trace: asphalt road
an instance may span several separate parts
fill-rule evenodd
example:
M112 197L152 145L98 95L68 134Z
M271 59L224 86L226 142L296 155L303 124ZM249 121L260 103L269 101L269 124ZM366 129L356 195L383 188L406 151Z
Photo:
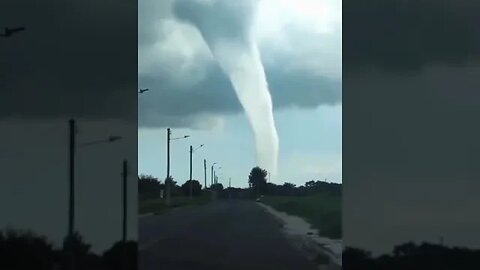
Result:
M234 270L238 269L253 270L259 269L264 270L270 269L281 270L315 270L319 268L290 244L282 234L280 223L268 213L254 202L244 201L221 201L201 206L195 206L175 209L162 215L142 217L139 221L139 256L140 270L160 269L165 270Z

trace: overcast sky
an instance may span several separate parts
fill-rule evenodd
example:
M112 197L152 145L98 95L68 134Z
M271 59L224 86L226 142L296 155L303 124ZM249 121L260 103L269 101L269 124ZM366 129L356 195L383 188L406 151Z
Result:
M390 251L393 245L412 240L438 241L442 235L446 244L480 247L479 229L480 156L478 119L479 112L479 1L382 1L351 1L344 5L343 51L345 67L342 75L342 30L341 1L285 1L263 0L256 12L256 21L253 26L272 95L280 145L278 183L286 181L302 184L311 179L344 182L344 243L379 252ZM137 43L135 3L126 1L88 1L79 2L51 1L47 2L0 1L0 27L26 25L28 30L13 38L0 40L0 87L0 157L1 173L0 190L0 228L9 225L31 228L59 242L66 232L66 121L72 116L79 117L80 142L115 134L125 136L121 143L86 149L78 153L78 227L98 252L120 238L119 189L121 159L135 160L138 134L138 172L165 177L165 128L173 127L173 137L189 134L191 139L172 143L172 175L181 184L188 178L188 145L206 145L195 154L194 177L202 179L202 159L218 162L223 166L223 184L229 176L235 186L246 186L248 173L255 163L253 135L232 88L194 27L175 18L172 12L173 0L139 1ZM138 73L138 86L152 89L138 97L138 130L136 125ZM135 217L129 227L132 238L136 236ZM228 15L214 19L224 20L228 27ZM131 204L130 213L136 213L136 206ZM347 92L342 95L342 78ZM137 173L132 163L132 175ZM346 173L342 180L342 165ZM220 11L208 15L222 15Z
M66 1L57 0L44 2L32 1L0 1L0 28L25 26L26 30L10 37L0 39L0 211L0 229L10 226L14 228L27 229L46 236L55 244L61 244L67 232L68 208L68 118L76 117L79 131L77 138L78 144L104 139L111 135L121 135L123 139L112 144L101 144L79 149L76 154L76 208L75 227L96 252L103 251L121 238L121 168L123 159L130 160L129 193L129 239L136 239L137 233L136 175L137 111L137 20L136 3L129 1L93 1Z
M174 137L190 134L191 139L175 141L171 147L172 175L180 184L188 179L188 145L206 145L194 154L194 168L193 177L203 181L203 158L207 159L208 168L213 161L222 166L223 185L232 177L232 185L246 187L249 170L256 165L254 137L246 117L227 76L221 70L201 35L195 27L174 15L173 9L177 1L149 1L139 1L139 87L152 89L139 97L139 173L153 174L163 180L166 175L166 127L172 127ZM252 28L259 47L273 101L275 119L279 135L280 147L278 179L270 179L276 183L290 182L300 185L310 180L342 181L341 127L342 97L341 70L342 66L341 13L341 1L283 1L261 0L254 9L247 12L241 9L229 8L229 4L208 6L216 1L202 1L207 4L201 8L196 7L192 13L185 12L184 16L203 16L208 18L212 32L240 36L242 33L235 33L235 24L244 17L253 18ZM196 1L183 1L183 9L188 10Z
M344 188L343 215L345 244L365 248L378 253L391 252L394 245L409 241L438 243L443 236L445 244L480 248L480 216L478 212L480 185L480 155L480 129L478 123L480 111L480 70L479 66L480 34L478 30L480 5L478 1L394 1L371 0L344 2L343 9L344 60L343 81L344 88L343 109Z

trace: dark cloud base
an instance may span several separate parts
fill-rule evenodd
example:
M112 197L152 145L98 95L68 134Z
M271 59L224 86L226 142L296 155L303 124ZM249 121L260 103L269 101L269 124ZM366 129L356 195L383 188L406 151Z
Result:
M156 126L160 127L174 124L182 126L189 123L188 119L198 114L235 114L243 111L232 86L228 78L218 66L213 63L208 68L206 78L194 86L183 89L163 75L143 77L138 78L142 85L149 86L156 86L154 91L149 92L139 98L139 125L151 127ZM266 74L273 101L274 111L292 107L315 108L321 105L332 105L341 103L341 91L342 85L341 81L309 74L303 71L284 70L277 66L266 66ZM175 117L179 123L174 123ZM156 120L151 119L156 116Z
M377 67L386 70L396 71L400 70L405 71L421 68L430 65L462 65L468 62L480 62L480 31L478 31L480 2L464 0L457 1L413 0L395 0L391 1L375 0L367 1L348 1L343 4L343 18L347 18L348 22L343 27L343 65L345 71L373 68Z
M139 76L140 85L157 89L151 93L139 99L139 125L149 127L170 125L191 126L194 116L199 114L222 115L242 112L242 108L236 96L233 88L228 78L215 61L206 64L206 77L194 86L183 87L177 82L172 81L168 74L160 73L154 76ZM172 16L180 21L188 23L196 27L206 42L211 45L215 40L222 39L234 40L238 42L248 42L249 36L249 26L253 18L255 0L237 2L233 1L215 1L209 4L203 4L198 1L173 1ZM288 59L279 59L275 65L269 65L265 66L266 75L273 101L274 110L279 110L292 107L313 108L323 105L329 105L341 103L341 92L342 84L340 79L336 80L299 70L285 70L285 61L295 61L289 57ZM142 36L140 42L141 47L152 41L141 29ZM152 20L142 18L141 28L151 29ZM145 9L144 14L149 17L150 11Z
M137 17L136 6L123 1L83 1L79 2L54 0L47 3L23 1L1 1L0 6L0 28L7 27L26 26L26 31L7 39L0 38L0 118L10 117L37 118L54 118L73 115L94 118L111 118L137 120L137 68L138 64L137 51Z
M343 173L344 202L343 206L345 245L359 247L378 253L390 253L393 246L410 241L435 241L444 236L446 245L480 247L477 229L480 219L475 210L480 203L479 197L474 194L479 192L480 129L477 123L480 116L478 88L479 30L480 1L410 1L352 0L343 2L343 88L344 96L342 101Z

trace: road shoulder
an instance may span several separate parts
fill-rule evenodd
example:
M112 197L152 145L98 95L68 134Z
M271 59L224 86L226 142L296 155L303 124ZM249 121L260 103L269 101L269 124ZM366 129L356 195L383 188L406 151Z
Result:
M317 230L313 229L311 225L302 218L278 211L269 206L257 201L257 204L270 214L280 221L283 226L283 231L285 235L295 247L299 249L310 259L316 261L319 265L319 269L342 269L342 240L334 240L319 236Z

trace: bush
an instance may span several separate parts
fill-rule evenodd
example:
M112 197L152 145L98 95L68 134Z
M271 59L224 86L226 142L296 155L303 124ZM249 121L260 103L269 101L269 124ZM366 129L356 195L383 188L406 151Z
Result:
M195 180L187 180L181 187L181 189L184 195L186 196L190 196L190 190L192 189L193 196L198 196L202 194L202 186L199 181ZM192 187L191 185L192 183Z
M50 270L53 266L55 262L55 253L51 244L47 242L46 238L38 236L28 231L18 231L8 230L4 233L0 231L0 269L6 270L15 269L41 269Z
M110 249L103 253L103 260L108 269L115 270L137 270L137 254L138 252L137 247L137 243L133 241L127 241L125 244L121 241L114 244Z

